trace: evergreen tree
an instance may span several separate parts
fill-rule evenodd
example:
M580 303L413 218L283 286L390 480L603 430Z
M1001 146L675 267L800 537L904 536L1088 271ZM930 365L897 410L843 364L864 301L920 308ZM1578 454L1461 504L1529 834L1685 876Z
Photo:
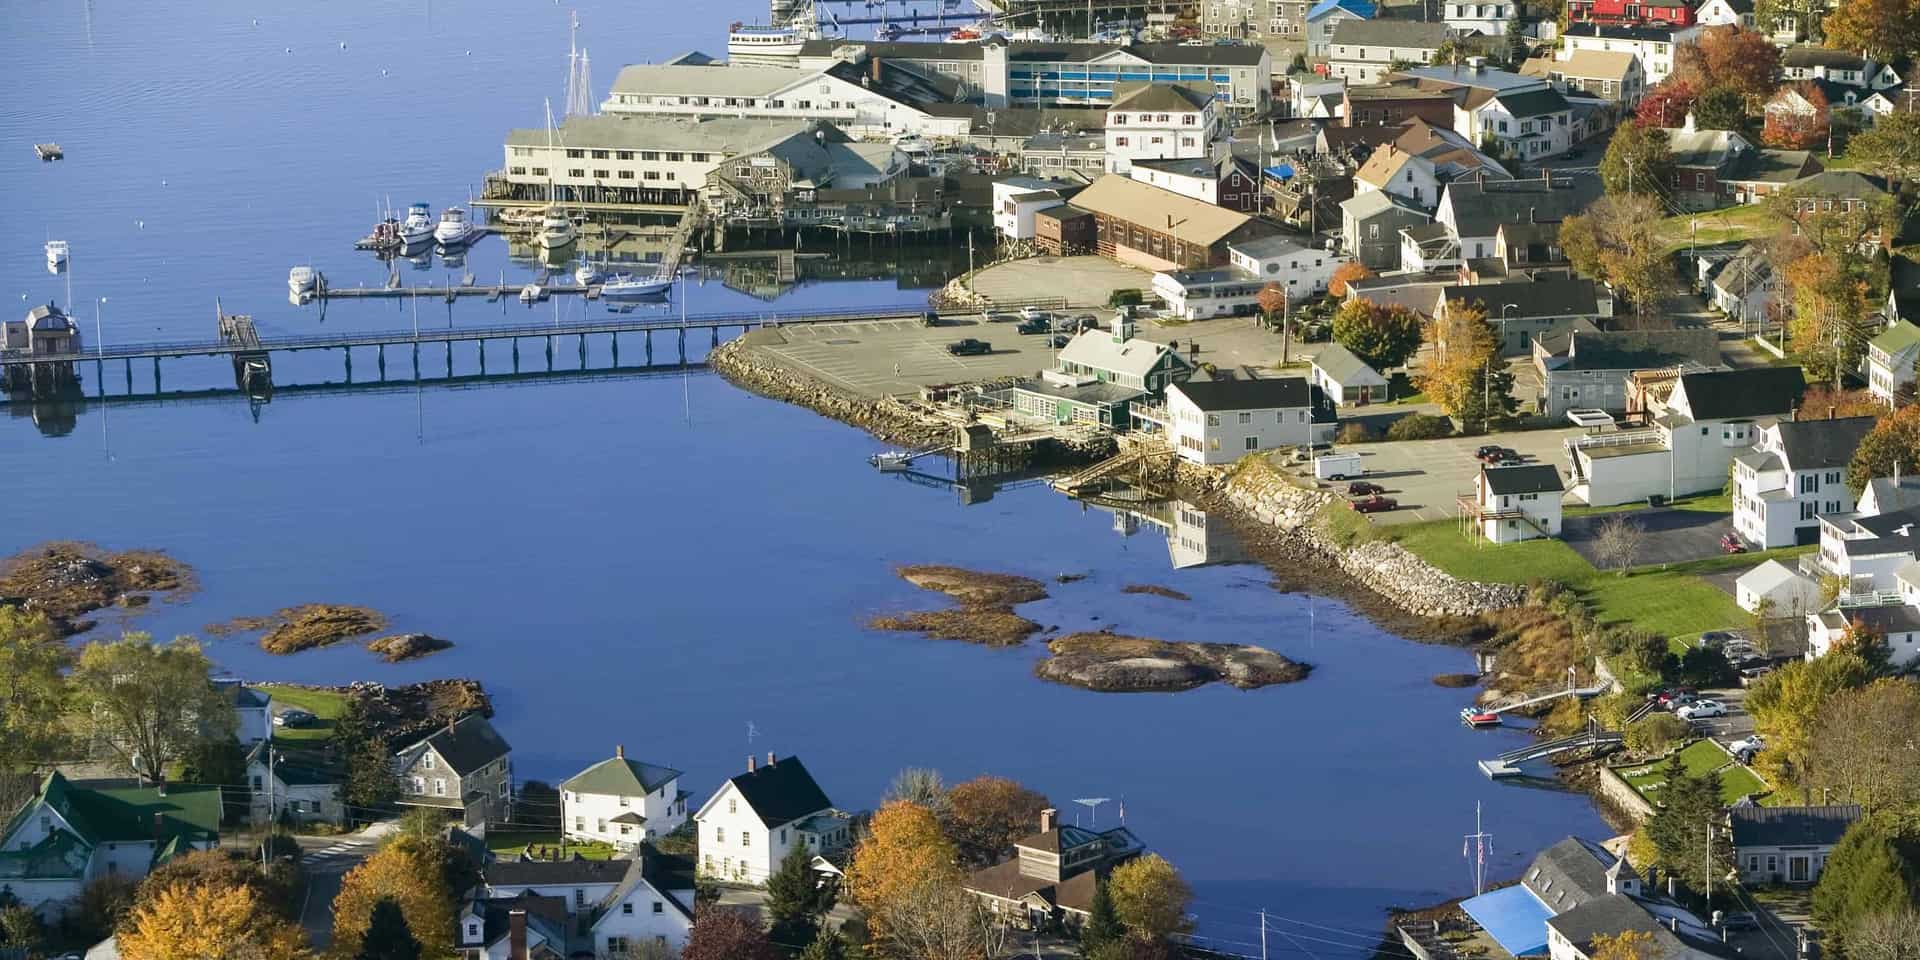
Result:
M1721 778L1716 770L1697 776L1688 776L1676 752L1666 764L1666 779L1659 792L1660 808L1647 822L1646 829L1658 852L1659 863L1696 891L1704 891L1710 877L1723 876L1730 865L1730 843L1723 834L1709 841L1709 833L1725 834L1718 826L1725 813L1721 800Z
M413 935L397 902L391 898L382 898L374 904L367 929L355 960L419 960L422 948L420 943Z
M834 889L819 883L811 867L811 854L804 846L795 844L783 858L777 870L767 881L768 913L771 923L771 939L778 943L793 945L815 942L820 919L833 905L835 898Z
M1124 938L1125 931L1116 913L1107 882L1101 879L1097 884L1089 908L1089 919L1081 926L1080 941L1084 952L1089 954L1103 945Z
M1829 856L1813 895L1812 914L1828 938L1827 949L1845 952L1844 936L1864 918L1904 908L1920 908L1920 835L1920 827L1894 814L1879 814L1854 822Z
M837 931L829 929L822 929L799 955L799 960L855 960L856 951L851 948L843 936Z

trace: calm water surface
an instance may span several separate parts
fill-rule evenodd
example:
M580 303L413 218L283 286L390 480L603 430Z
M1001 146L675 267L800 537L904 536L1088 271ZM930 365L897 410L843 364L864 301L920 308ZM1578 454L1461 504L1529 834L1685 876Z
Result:
M1382 909L1466 892L1461 840L1482 800L1504 874L1558 835L1604 830L1583 797L1490 785L1472 763L1514 743L1515 733L1469 733L1452 719L1461 695L1431 686L1430 675L1469 668L1464 652L1403 642L1331 602L1275 592L1255 566L1171 567L1167 541L1149 525L1122 537L1114 517L1027 486L963 508L954 494L876 475L863 461L877 446L861 433L738 391L710 375L669 373L574 382L281 397L255 412L242 401L88 404L46 437L19 407L0 426L0 470L9 478L0 551L55 537L168 548L200 570L204 591L130 622L163 635L303 601L360 602L459 645L425 662L390 667L353 648L271 659L243 640L211 642L222 665L248 678L323 681L476 676L492 689L522 777L559 779L623 744L631 753L687 770L689 788L702 795L756 752L799 753L842 807L869 807L902 765L1015 776L1054 797L1123 799L1127 823L1193 880L1205 932L1227 941L1258 942L1253 908L1306 922L1269 941L1281 952L1341 957L1377 928ZM268 335L413 323L407 304L335 304L325 315L285 304L286 268L310 261L339 283L381 283L386 268L347 247L371 222L376 201L458 203L499 160L504 130L541 123L542 100L564 94L566 8L538 2L5 2L0 52L16 73L0 96L0 288L15 306L73 296L110 343L211 336L214 300L255 315ZM890 573L896 562L944 562L1030 574L1089 573L1028 614L1063 629L1104 626L1170 638L1260 643L1317 665L1309 682L1254 692L1206 689L1175 695L1104 696L1041 683L1030 675L1037 650L995 651L863 630L868 615L934 603ZM765 14L752 0L673 3L579 3L601 94L620 64L724 47L725 24ZM770 304L708 281L685 292L691 311L902 303L923 294L876 281L804 285ZM422 325L579 319L584 305L420 305ZM513 282L532 275L495 237L473 250L464 269ZM339 379L338 354L275 360L281 380ZM219 386L222 363L169 365L167 388ZM73 273L47 275L40 243L49 234L73 243ZM1130 582L1164 583L1194 596L1188 603L1118 592ZM57 139L70 159L41 166L26 144Z

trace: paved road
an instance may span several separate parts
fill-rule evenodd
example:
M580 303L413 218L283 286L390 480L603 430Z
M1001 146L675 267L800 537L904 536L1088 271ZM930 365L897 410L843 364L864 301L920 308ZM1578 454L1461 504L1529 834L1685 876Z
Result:
M396 821L381 821L357 833L331 837L298 837L297 841L302 850L302 866L307 875L307 891L301 907L300 920L316 950L323 951L330 945L333 921L332 903L340 888L343 875L373 854L385 837L397 830Z

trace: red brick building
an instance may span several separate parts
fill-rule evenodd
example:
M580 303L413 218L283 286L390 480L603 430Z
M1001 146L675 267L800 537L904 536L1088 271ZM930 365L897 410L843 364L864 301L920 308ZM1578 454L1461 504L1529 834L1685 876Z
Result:
M1569 22L1627 26L1662 26L1685 27L1695 24L1695 12L1692 7L1670 0L1656 0L1647 4L1633 0L1568 0L1566 7Z
M1454 102L1452 96L1444 91L1426 90L1410 85L1383 85L1351 86L1345 91L1343 125L1348 127L1377 126L1395 127L1417 117L1437 127L1452 129Z

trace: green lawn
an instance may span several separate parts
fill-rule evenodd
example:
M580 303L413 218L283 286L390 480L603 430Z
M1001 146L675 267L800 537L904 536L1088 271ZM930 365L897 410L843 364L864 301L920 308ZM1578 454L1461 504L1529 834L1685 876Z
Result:
M274 727L274 740L294 743L324 741L331 738L336 721L344 712L347 700L345 694L268 684L260 686L275 700L276 707L292 707L302 709L314 714L318 719L313 725L299 728Z
M557 831L534 831L489 830L486 840L489 851L497 855L517 857L524 853L529 843L533 845L536 857L551 857L558 853L560 836ZM581 858L591 860L608 860L614 858L616 852L611 845L604 843L588 843L568 842L565 847L566 856L578 854Z
M1509 544L1495 545L1462 533L1458 520L1448 519L1388 528L1389 534L1406 548L1447 572L1463 579L1518 584L1539 578L1557 579L1576 584L1592 577L1595 569L1563 542L1556 539L1538 539Z
M1718 769L1721 774L1723 802L1730 804L1744 796L1763 792L1768 788L1754 773L1732 761L1725 751L1709 740L1698 740L1682 749L1679 754L1683 769L1692 777ZM1658 801L1658 791L1664 783L1667 760L1663 759L1628 768L1616 768L1625 780L1650 801Z
M1758 238L1774 233L1778 227L1765 204L1754 204L1714 211L1676 215L1662 220L1659 225L1659 234L1668 252L1683 249L1694 243L1703 246L1725 242Z

